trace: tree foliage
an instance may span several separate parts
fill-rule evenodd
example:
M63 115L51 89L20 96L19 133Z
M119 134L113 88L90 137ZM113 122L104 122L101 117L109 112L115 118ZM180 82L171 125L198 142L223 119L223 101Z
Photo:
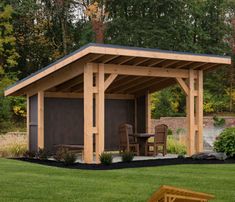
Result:
M162 49L186 52L228 55L232 55L235 45L235 22L233 30L231 22L235 15L235 4L233 0L140 0L39 0L26 0L22 1L8 0L2 0L0 4L0 85L1 95L0 99L2 111L6 111L24 116L24 99L3 98L3 89L17 79L21 79L82 46L90 42L103 42L113 44ZM204 77L204 110L207 114L227 111L234 112L235 93L234 86L234 64L229 68L222 67L213 72L208 72ZM175 86L153 94L153 117L180 115L185 115L185 97L180 88ZM8 119L4 116L0 121ZM9 112L9 119L12 117Z

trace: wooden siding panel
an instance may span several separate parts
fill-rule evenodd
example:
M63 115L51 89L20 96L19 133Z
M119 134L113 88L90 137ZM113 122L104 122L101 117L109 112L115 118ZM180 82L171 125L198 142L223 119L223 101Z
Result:
M83 108L83 99L55 98L45 98L45 104L44 102L45 112L45 148L50 151L53 151L54 144L83 144L84 140L84 135L83 137L84 130L83 119L84 115ZM119 145L118 126L122 123L129 123L134 124L134 100L106 100L105 105L105 150L117 150Z
M29 97L29 150L32 151L37 151L38 147L38 114L38 102L37 95Z

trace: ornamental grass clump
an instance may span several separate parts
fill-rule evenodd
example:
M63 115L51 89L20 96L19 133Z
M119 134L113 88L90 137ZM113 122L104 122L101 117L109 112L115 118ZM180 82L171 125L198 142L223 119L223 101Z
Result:
M4 157L6 158L10 157L12 158L16 158L24 156L24 154L27 150L27 146L24 144L20 144L15 143L8 145L4 147L0 148L0 157Z
M121 154L122 162L131 162L133 160L134 156L133 152L124 152Z
M111 165L113 160L112 154L110 153L102 152L104 153L101 153L100 157L99 155L99 159L101 163L101 164L106 165Z
M214 143L214 150L217 152L222 152L226 154L227 156L231 157L235 157L235 127L230 127L232 128L227 128L223 130L217 138L215 142Z
M186 153L186 146L180 143L178 140L174 139L174 137L170 136L168 136L167 141L167 153L176 154L185 155Z
M9 149L9 153L11 157L22 157L25 152L26 152L27 148L27 146L23 144L14 144L10 145L8 149Z

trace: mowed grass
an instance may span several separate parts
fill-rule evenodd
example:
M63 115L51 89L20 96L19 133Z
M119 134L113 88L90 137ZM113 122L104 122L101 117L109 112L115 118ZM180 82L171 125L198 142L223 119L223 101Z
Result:
M0 159L0 201L57 201L79 201L83 202L96 201L103 201L107 202L116 201L146 201L151 195L156 190L162 185L170 185L214 194L217 198L213 201L221 202L230 201L235 202L235 164L225 165L184 165L126 169L116 170L94 171L67 169L50 167L24 162L14 160Z

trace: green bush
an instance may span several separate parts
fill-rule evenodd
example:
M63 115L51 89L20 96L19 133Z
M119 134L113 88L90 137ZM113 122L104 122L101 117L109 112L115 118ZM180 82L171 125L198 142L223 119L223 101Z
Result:
M40 147L37 153L37 158L39 158L41 160L47 160L48 158L48 151L47 153L46 149L42 149Z
M101 155L99 157L99 161L100 159L101 164L106 165L111 165L113 160L112 154L110 153L106 153L105 152L101 153Z
M169 130L168 128L167 133L168 136L172 136L173 134L173 132L170 128Z
M53 156L55 160L59 162L63 160L64 158L65 153L67 152L66 149L62 148L64 147L59 147L56 151L55 155Z
M230 127L232 128L227 128L219 135L217 139L214 143L214 150L218 152L222 152L227 154L226 155L230 157L234 157L235 155L235 127Z
M121 154L122 160L122 162L131 162L133 160L134 156L135 155L131 152L124 152Z
M64 164L67 166L74 164L76 160L76 155L70 151L66 150L64 150L64 152L62 156L63 156Z
M186 153L186 146L182 144L177 140L173 139L175 138L171 136L168 136L167 139L167 152L173 154L178 154L185 155Z
M177 155L179 156L176 158L183 159L185 158L185 153L181 153Z
M28 158L34 158L36 156L36 152L30 151L29 150L25 151L25 153L23 155L23 157Z
M225 124L225 119L224 118L220 118L215 115L213 118L214 122L214 126L217 127L223 127Z

